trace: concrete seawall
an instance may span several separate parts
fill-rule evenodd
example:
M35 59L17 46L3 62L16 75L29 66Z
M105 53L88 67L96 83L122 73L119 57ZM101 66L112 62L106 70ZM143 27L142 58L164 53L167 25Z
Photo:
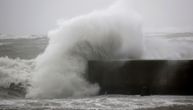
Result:
M101 88L100 93L101 94L137 94L146 95L153 94L184 95L193 95L193 60L133 60L131 61L89 61L88 65L87 78L91 83L98 83Z

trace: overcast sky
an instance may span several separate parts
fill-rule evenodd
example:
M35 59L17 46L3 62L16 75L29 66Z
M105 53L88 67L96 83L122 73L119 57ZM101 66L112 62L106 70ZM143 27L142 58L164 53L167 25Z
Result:
M59 19L68 19L79 15L88 13L96 9L104 8L110 5L110 4L116 0L0 0L0 33L23 34L44 34L48 31L56 26L56 21ZM136 10L143 16L144 20L144 26L146 30L169 30L167 29L174 30L186 30L193 31L193 0L130 0L133 7Z

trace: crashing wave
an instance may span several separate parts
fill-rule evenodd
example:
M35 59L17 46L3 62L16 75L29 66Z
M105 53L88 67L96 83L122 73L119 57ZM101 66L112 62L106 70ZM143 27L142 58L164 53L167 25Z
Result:
M6 57L0 57L0 87L5 88L9 88L12 83L17 84L22 83L22 85L26 87L28 85L31 78L31 73L33 72L35 65L33 60L24 60L17 58L18 59L13 59Z

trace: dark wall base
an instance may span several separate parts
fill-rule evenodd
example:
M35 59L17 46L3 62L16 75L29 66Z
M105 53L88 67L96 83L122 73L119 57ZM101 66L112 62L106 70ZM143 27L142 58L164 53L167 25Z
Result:
M101 88L100 93L101 94L139 94L144 95L153 94L157 94L180 95L193 95L193 60L180 60L176 61L172 60L173 61L163 60L136 60L132 61L89 61L88 64L88 70L87 79L92 83L98 83Z

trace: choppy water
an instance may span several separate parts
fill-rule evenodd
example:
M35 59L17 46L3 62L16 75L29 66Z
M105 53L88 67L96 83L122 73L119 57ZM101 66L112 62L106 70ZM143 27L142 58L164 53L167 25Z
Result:
M48 39L45 37L41 37L43 38L31 38L29 39L25 38L9 39L11 38L7 39L0 39L0 57L3 57L8 56L10 58L18 58L18 57L22 59L32 59L36 57L38 55L43 52L43 51L47 45L48 43Z
M44 100L24 99L14 100L16 99L10 100L1 100L0 103L0 109L3 110L83 110L87 109L94 110L103 110L101 109L110 110L121 110L125 109L132 110L138 110L153 109L157 110L158 108L162 110L188 110L192 110L193 106L193 97L191 96L146 96L148 97L134 96L114 95L107 95L105 96L88 97L80 98L72 98L60 99Z

